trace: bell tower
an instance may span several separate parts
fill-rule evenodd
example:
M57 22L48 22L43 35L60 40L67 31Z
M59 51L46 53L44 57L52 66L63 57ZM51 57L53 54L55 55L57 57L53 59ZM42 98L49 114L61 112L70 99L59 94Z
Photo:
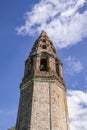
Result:
M56 50L52 42L47 35L46 32L42 31L38 39L36 40L34 45L30 53L30 54L25 63L25 67L24 76L22 80L22 82L20 86L20 96L19 107L18 112L16 125L15 130L70 130L69 127L68 111L67 106L66 94L66 90L63 78L62 71L62 64L57 54L56 55Z

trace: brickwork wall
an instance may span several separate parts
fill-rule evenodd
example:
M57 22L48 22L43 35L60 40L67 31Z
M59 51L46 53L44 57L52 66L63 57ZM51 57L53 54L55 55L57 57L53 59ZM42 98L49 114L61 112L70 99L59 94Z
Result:
M66 100L66 94L65 90L64 90L58 86L61 86L62 88L61 84L58 85L57 83L53 82L46 81L42 82L35 81L34 84L33 98L32 107L33 105L32 110L31 125L30 130L69 130L68 123L68 119Z
M49 111L49 86L47 82L41 82L43 83L39 82L34 82L34 86L33 97L32 110L31 125L31 129L29 130L50 130L50 126Z
M69 123L67 105L66 95L66 91L62 74L62 64L59 58L56 53L55 46L54 48L53 44L44 31L43 30L41 34L39 37L36 41L30 53L30 55L26 61L25 66L25 71L24 76L22 82L20 86L20 97L18 114L16 126L16 129L14 130L70 130L68 125ZM43 63L41 62L44 61Z
M69 130L69 128L68 124L69 124L67 107L66 94L66 90L65 92L64 87L62 84L55 80L43 80L42 78L38 78L38 80L36 80L35 79L34 84L30 84L29 86L24 86L26 87L22 89L20 95L20 101L18 115L16 126L16 130Z
M31 117L32 111L31 113L32 109L32 102L33 88L33 84L29 84L28 86L25 86L25 88L21 90L20 95L19 107L17 121L16 126L16 130L30 130L30 125Z
M50 89L51 93L51 110L52 124L52 130L68 130L67 122L68 124L67 119L68 121L67 117L69 116L66 116L66 103L65 105L66 101L65 103L66 95L66 94L64 90L60 88L61 84L59 87L59 85L55 83L51 83L51 91Z

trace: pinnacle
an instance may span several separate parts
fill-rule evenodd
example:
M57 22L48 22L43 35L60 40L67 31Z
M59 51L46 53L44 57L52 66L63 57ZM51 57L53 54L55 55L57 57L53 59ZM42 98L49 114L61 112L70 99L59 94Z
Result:
M46 32L44 31L42 31L40 35L40 36L44 36L48 37Z

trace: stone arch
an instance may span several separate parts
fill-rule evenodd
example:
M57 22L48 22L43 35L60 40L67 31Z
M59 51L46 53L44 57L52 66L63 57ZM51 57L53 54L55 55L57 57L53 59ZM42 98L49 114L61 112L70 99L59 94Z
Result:
M40 63L40 71L48 71L48 55L46 54L41 54Z

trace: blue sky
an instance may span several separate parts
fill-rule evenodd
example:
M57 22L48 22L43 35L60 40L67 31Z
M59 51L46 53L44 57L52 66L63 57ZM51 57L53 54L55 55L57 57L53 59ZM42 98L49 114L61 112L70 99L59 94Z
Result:
M67 95L69 107L69 111L71 123L71 130L81 130L79 129L87 130L86 122L87 118L87 81L87 24L87 0L72 0L64 2L64 0L62 1L54 0L56 1L48 0L22 0L16 1L10 0L8 1L4 0L0 2L0 64L0 87L1 91L0 98L0 130L6 130L10 127L15 125L17 112L18 108L19 94L20 94L19 87L20 83L21 83L24 71L24 63L29 54L34 42L41 32L42 30L46 31L48 35L53 42L57 50L58 55L63 63L63 69L64 77L67 89ZM77 109L78 113L75 112Z

